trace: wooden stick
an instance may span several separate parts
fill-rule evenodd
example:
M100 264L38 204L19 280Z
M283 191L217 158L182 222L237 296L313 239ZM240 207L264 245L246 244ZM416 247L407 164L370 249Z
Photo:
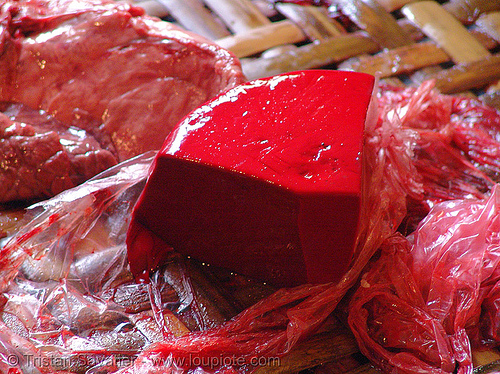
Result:
M469 30L470 34L476 38L486 49L491 50L499 46L499 42L498 42L493 38L481 29L479 28L474 28L476 29Z
M367 32L371 38L383 47L388 48L394 48L409 44L413 42L409 36L405 32L398 24L393 16L388 12L374 0L336 0L335 3L341 8L343 13L347 16L361 28Z
M263 299L273 294L277 289L265 283L247 278L244 276L236 274L226 269L219 268L214 266L203 266L201 270L209 283L220 285L218 289L222 296L229 302L230 302L238 313L243 311Z
M442 93L455 93L464 91L475 88L481 88L500 79L500 55L496 55L490 56L482 60L467 64L458 65L448 70L444 70L433 77L436 81L436 86Z
M235 33L245 32L257 27L265 25L271 22L265 15L261 13L257 7L249 0L204 0L207 6L221 18L229 29Z
M221 24L216 21L213 14L208 11L200 0L158 0L179 23L185 28L209 39L214 40L224 37L230 34L228 30Z
M345 374L380 374L380 370L376 369L371 365L369 364L365 364Z
M432 66L426 67L416 71L410 76L411 84L415 86L418 86L427 80L432 79L437 75L441 73L444 69L440 66L438 65L434 65Z
M196 261L191 260L187 262L190 281L197 300L202 304L203 311L214 326L209 327L213 327L235 316L238 312L234 306L222 294L220 288L220 283L214 278L208 279L203 266Z
M353 33L335 37L316 43L311 43L295 49L286 53L282 53L272 58L248 59L242 59L243 70L248 79L254 79L296 70L315 68L342 61L350 57L365 53L375 53L379 48L378 44L374 42L369 38L359 33Z
M385 83L391 85L395 87L399 87L404 88L406 87L406 84L402 82L399 78L395 77L391 77L389 78L381 79L380 81L381 83Z
M285 19L284 21L276 22L259 27L246 32L233 35L216 41L221 46L233 52L238 58L246 57L283 44L296 43L306 40L305 34L293 23Z
M312 41L325 39L333 36L337 36L346 32L341 25L326 14L324 8L285 3L278 3L276 7L278 11L296 24L307 35L308 39Z
M468 63L481 60L490 55L489 51L480 44L467 30L464 26L441 6L434 1L422 1L409 4L402 8L403 14L411 21L421 28L423 32L439 46L448 53L451 59L457 64L464 63Z
M500 43L500 12L493 12L486 14L482 15L476 22L477 26L484 32L488 35L495 40Z
M421 43L416 43L409 46L383 51L376 55L364 58L360 58L357 62L353 63L348 66L345 64L340 66L342 69L363 72L375 75L376 74L382 78L411 72L425 67L442 63L449 61L449 56L441 49L431 42L425 42Z
M11 235L15 234L16 231L20 229L22 223L22 219L25 214L25 209L21 209L5 210L3 212L0 205L0 239Z
M377 0L380 5L388 12L392 12L401 8L405 5L415 0Z
M275 3L271 2L267 0L252 0L252 2L261 13L267 17L270 18L276 17L278 13L275 8Z
M367 358L360 353L357 353L352 355L345 357L340 358L330 362L323 364L315 369L314 374L330 374L334 373L339 374L370 373L376 373L381 374L380 371L376 371L376 370L369 362Z
M162 331L160 331L151 311L141 312L142 313L132 314L129 318L130 320L143 335L147 338L149 342L161 342L164 338ZM170 310L166 309L162 312L164 319L166 329L176 337L182 336L191 332Z
M338 320L332 319L331 324L327 326L326 331L319 333L296 346L286 355L275 360L270 360L268 365L259 365L253 373L256 374L276 374L295 373L322 364L333 361L358 353L359 350L354 337L350 331L338 322Z
M490 350L480 351L473 351L472 353L473 365L475 367L486 365L492 363L492 362L500 360L500 352L497 352L499 351L492 349L488 349Z
M461 22L466 25L471 24L482 14L487 12L500 11L500 2L495 0L451 0L442 5L445 9Z
M423 40L425 37L421 30L412 23L407 19L403 17L397 21L399 26L403 29L408 37L415 42Z
M490 85L484 94L480 96L481 101L488 105L493 107L500 111L500 80L494 83L495 84Z
M354 58L355 61L347 61L338 67L344 70L350 70L364 72L375 75L376 73L382 78L409 73L429 66L436 65L450 61L449 55L441 48L432 42L423 42L384 51L372 56L362 56L358 58ZM495 48L498 44L493 40L488 38L483 34L473 32L472 34L485 48L490 49Z

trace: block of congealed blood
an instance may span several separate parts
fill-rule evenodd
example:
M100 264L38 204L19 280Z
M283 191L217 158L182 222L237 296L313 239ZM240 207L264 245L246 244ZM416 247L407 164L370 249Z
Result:
M145 188L134 209L127 239L130 267L136 278L147 277L149 272L161 264L167 251L172 249L201 261L280 286L338 281L348 268L358 232L361 204L364 130L367 122L376 119L369 109L374 89L374 77L360 73L316 70L290 73L253 81L233 88L193 111L169 135L154 162Z

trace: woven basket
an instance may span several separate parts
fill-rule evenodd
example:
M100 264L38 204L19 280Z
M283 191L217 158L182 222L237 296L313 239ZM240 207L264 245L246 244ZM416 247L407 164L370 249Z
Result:
M211 39L230 50L241 59L244 71L249 80L295 70L327 67L336 69L360 71L378 75L396 85L416 85L427 79L435 78L437 87L441 92L450 94L467 92L478 96L489 105L500 108L500 0L452 0L447 2L399 0L333 0L334 5L328 7L279 3L274 5L263 0L148 0L138 3L149 13L179 24L185 28Z
M452 0L447 2L400 0L333 0L331 7L282 3L273 4L264 0L138 0L134 3L143 7L147 13L168 20L217 42L241 59L244 72L248 80L296 70L322 68L360 71L376 75L394 85L417 85L428 79L435 79L437 88L444 93L473 95L490 105L500 109L500 0ZM353 337L343 325L332 317L325 330L295 349L276 366L262 366L257 373L292 373L307 369L313 373L378 373L360 354ZM239 284L229 296L244 306L253 302L268 291L259 287ZM474 352L475 367L479 367L500 359L499 351ZM214 289L214 283L224 283L224 275L210 274L208 288Z

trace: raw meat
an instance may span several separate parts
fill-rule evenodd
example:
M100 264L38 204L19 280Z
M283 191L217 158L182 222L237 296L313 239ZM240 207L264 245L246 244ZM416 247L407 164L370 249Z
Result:
M249 82L225 93L188 115L167 139L154 164L151 175L134 212L128 236L128 254L132 271L138 276L147 275L152 265L147 262L160 256L156 237L160 237L175 250L205 262L280 286L294 286L305 283L326 283L340 280L351 261L358 230L361 206L363 145L365 127L374 127L366 121L376 122L375 111L368 115L374 87L374 77L360 73L318 70L291 73Z
M93 0L27 1L0 1L0 102L19 103L36 110L42 110L69 128L83 126L83 130L108 137L110 143L101 145L115 150L117 159L121 161L149 150L160 148L166 136L175 124L191 110L222 91L244 81L239 63L233 55L205 39L184 31L169 23L144 15L142 9L123 3ZM26 192L18 192L19 197L24 197ZM51 190L50 184L45 190Z
M20 104L0 105L0 185L0 203L37 198L47 198L81 183L113 165L117 162L113 152L102 148L95 138L82 129L72 127L68 128L50 116L40 112L27 108Z

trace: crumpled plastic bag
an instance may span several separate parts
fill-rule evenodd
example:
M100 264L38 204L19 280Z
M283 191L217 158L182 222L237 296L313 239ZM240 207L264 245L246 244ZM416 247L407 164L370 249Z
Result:
M401 373L472 373L471 346L499 345L500 341L498 336L500 295L499 291L500 271L500 185L496 185L489 198L482 200L468 199L443 202L434 207L412 235L407 238L397 234L384 242L380 258L372 264L367 272L363 275L358 289L352 298L349 309L349 323L356 337L362 352L373 362L388 372Z
M42 352L44 357L59 355L88 355L90 351L104 353L106 348L94 339L100 324L113 324L108 320L126 322L131 320L131 315L124 305L117 307L114 299L109 299L109 294L114 294L130 274L124 256L124 239L130 211L147 174L149 158L144 156L119 165L74 189L65 192L30 209L32 219L0 252L1 289L9 300L7 306L15 316L20 305L12 301L17 297L31 300L38 316L43 315L47 322L42 325L33 322L35 315L29 315L17 322L28 332L27 336L41 346L51 345L53 353ZM166 361L169 365L162 365L161 370L177 368L181 371L201 370L205 357L238 357L237 361L218 369L249 370L255 357L284 355L299 341L314 333L335 308L348 289L354 285L360 272L384 239L393 233L405 215L406 195L410 190L417 197L422 186L414 179L415 174L411 161L412 131L395 131L396 123L382 119L369 129L364 153L366 169L363 196L363 219L351 269L339 283L313 286L306 285L293 289L280 291L256 304L223 325L203 331L195 331L183 336L171 333L162 322L164 305L158 301L158 294L170 288L176 290L171 310L175 314L194 305L188 279L172 282L168 276L163 275L148 288L150 308L156 327L162 336L160 340L133 341L138 346L122 354L128 356L140 353L133 366L122 367L123 372L155 372L160 369L151 359L163 359L189 357L190 362ZM105 361L94 367L112 372L121 368ZM0 355L0 361L7 362L12 350L6 348ZM52 338L57 340L57 344L51 344L46 335L48 330L56 332ZM27 296L27 285L38 290ZM57 372L53 366L45 372ZM116 333L125 334L120 328Z
M407 216L405 220L406 232L410 233L436 203L453 199L485 198L495 183L500 181L500 171L498 159L500 152L500 113L473 98L444 95L434 89L435 81L424 81L419 87L394 87L382 86L379 101L380 113L386 113L388 121L399 122L401 130L413 130L415 139L410 146L413 154L412 162L418 177L414 177L422 184L421 196L408 195Z
M100 367L106 360L105 352L97 361L98 352L106 349L90 336L95 333L113 335L109 327L99 330L99 325L104 326L107 322L119 324L125 322L128 314L123 305L116 305L108 294L118 290L117 286L127 280L127 261L124 243L129 215L136 198L143 187L154 153L150 152L109 169L76 188L64 192L53 198L30 207L25 217L26 224L0 251L0 274L2 294L0 328L0 372L5 373L54 373L67 370L82 370L86 367ZM120 331L116 330L114 334L117 341L121 338Z
M131 210L143 187L155 152L149 152L111 168L79 186L64 192L51 199L34 205L27 210L25 226L0 250L0 276L2 293L0 297L0 372L12 374L27 373L110 373L131 365L137 356L146 346L172 335L181 335L188 331L182 319L196 328L213 324L201 305L196 307L195 296L182 261L174 256L166 268L155 273L148 284L137 284L129 270L125 241Z
M252 369L252 359L256 357L272 357L284 355L298 342L314 333L335 309L345 294L356 282L361 271L384 240L394 233L406 214L406 198L411 195L416 199L423 199L422 187L412 161L412 145L415 140L415 132L410 129L402 129L400 121L387 118L387 112L383 111L372 128L366 128L366 141L364 151L365 174L361 219L356 248L350 269L337 284L311 285L300 286L293 289L284 289L254 305L230 321L215 329L197 332L175 339L168 339L159 344L149 347L137 359L134 366L123 370L122 374L145 373L156 373L166 369L161 363L169 362L168 367L188 371L196 369L189 364L193 362L208 362L211 357L236 357L242 359L238 364L216 368L222 372L226 370L240 370L246 372Z
M355 285L363 269L385 240L393 235L407 214L407 200L421 203L429 198L429 181L420 174L415 152L422 131L437 131L449 147L446 121L451 119L449 107L439 108L431 105L436 97L448 105L451 99L440 96L432 90L432 84L425 84L419 89L398 90L382 92L378 120L374 127L366 129L364 190L360 228L351 268L339 283L283 289L259 302L224 324L206 329L212 323L199 323L196 331L189 332L175 327L183 316L190 313L196 321L204 321L203 308L196 308L197 302L181 260L172 259L173 269L165 269L152 277L150 284L135 284L128 270L124 240L131 209L144 183L153 155L146 155L117 166L76 188L31 208L31 220L0 252L0 287L4 296L2 318L8 314L11 320L0 345L0 365L9 366L9 357L23 357L23 352L16 348L15 340L20 337L33 345L28 357L81 357L88 372L154 373L173 372L247 372L253 369L252 362L255 357L272 357L285 354L298 342L314 333L335 309L348 290ZM435 322L429 330L425 313L417 314L423 322L417 328L428 336L438 336L437 345L423 346L423 350L432 356L430 367L442 357L442 367L447 370L453 366L454 359ZM36 372L55 373L68 367L35 365L21 360L12 369ZM119 351L122 361L116 362L116 354L112 358L106 340L121 344L128 341L126 348ZM463 334L459 332L454 343L463 353L463 365L467 366L467 344ZM128 323L137 328L138 321L147 322L149 327L136 336ZM468 191L475 186L457 183L466 198L478 197ZM400 285L409 297L417 293L408 283ZM460 161L468 170L475 167L461 155ZM401 244L398 248L407 246L406 238L389 239ZM421 352L417 356L405 355L409 361L423 360ZM487 309L493 317L497 312L493 304ZM361 347L365 338L369 341L370 335L359 335ZM377 357L366 350L368 356L378 363ZM384 361L382 367L390 368L393 363ZM392 101L383 96L395 93ZM383 270L373 278L384 277ZM412 123L421 124L418 128L411 128ZM489 191L480 191L480 196L485 196ZM490 339L492 332L481 339ZM440 119L433 124L432 116ZM216 366L210 358L218 359ZM81 366L70 370L84 370ZM77 360L72 365L83 364Z

